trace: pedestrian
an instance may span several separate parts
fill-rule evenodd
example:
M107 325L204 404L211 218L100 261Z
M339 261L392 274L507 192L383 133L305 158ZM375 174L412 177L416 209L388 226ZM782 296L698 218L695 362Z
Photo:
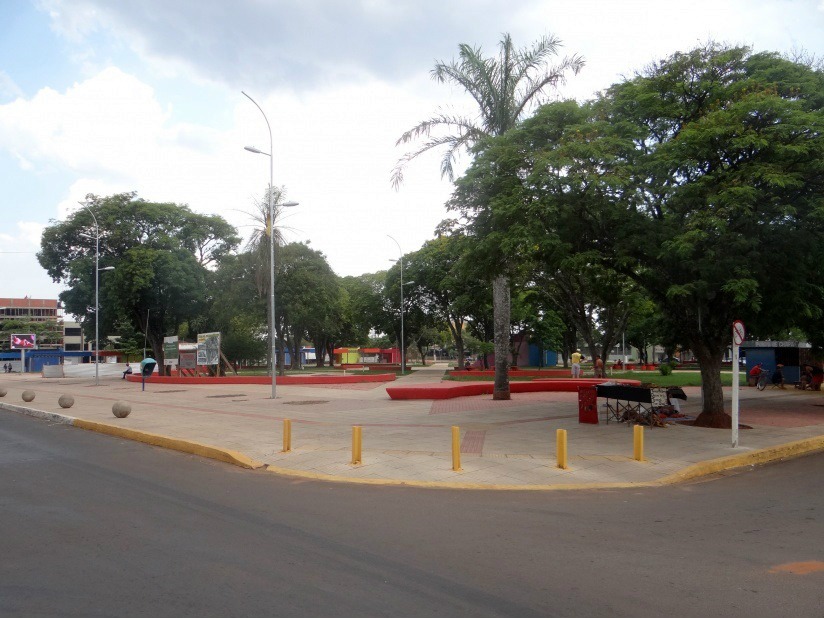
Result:
M576 349L576 350L571 356L571 364L572 378L581 378L581 362L584 358L581 353L580 349Z
M122 379L124 379L127 377L125 376L133 373L133 370L131 366L127 362L127 366L124 372L123 373Z
M783 389L785 388L785 379L783 373L784 364L777 364L776 369L771 378L773 385Z
M597 378L604 378L605 376L604 365L603 361L599 355L595 355L594 364L594 376Z

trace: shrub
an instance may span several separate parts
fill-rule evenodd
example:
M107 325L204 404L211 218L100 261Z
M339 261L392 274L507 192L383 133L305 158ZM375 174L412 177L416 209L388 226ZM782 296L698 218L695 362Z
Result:
M667 376L671 374L672 374L673 369L673 365L669 363L662 363L659 368L659 370L662 376Z

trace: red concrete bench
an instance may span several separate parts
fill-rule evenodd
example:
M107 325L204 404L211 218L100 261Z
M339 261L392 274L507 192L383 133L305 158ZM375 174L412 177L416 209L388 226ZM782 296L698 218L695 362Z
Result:
M387 387L387 394L394 400L423 399L446 399L465 396L492 394L494 382L442 382L438 383ZM514 393L533 392L577 392L580 386L591 386L611 381L607 379L583 378L585 379L549 379L535 380L528 382L510 382L510 392ZM636 380L622 380L618 383L636 386L640 386L641 382Z

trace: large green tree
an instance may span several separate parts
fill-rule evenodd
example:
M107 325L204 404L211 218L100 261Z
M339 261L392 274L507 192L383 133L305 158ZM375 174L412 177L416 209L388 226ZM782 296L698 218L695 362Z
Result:
M392 180L396 187L402 182L405 165L417 156L434 148L446 147L441 164L441 175L453 180L453 161L458 153L491 136L500 136L513 129L532 106L540 102L548 89L556 86L570 72L578 73L584 61L576 56L564 58L553 66L548 60L556 55L561 45L560 40L551 36L542 37L529 48L516 49L508 33L500 40L498 57L486 57L480 48L464 44L459 45L459 59L448 62L437 62L431 74L435 80L460 86L471 96L477 106L478 115L474 117L441 112L415 126L400 137L397 144L409 143L424 137L425 141L418 149L403 156L394 169ZM510 264L505 260L493 260L487 273L492 280L495 333L495 381L493 398L510 399L508 364L510 328ZM485 209L489 204L479 194L476 209ZM433 136L432 130L444 129L446 133Z
M99 224L100 242L99 267L114 267L114 271L101 273L100 286L101 329L103 333L111 331L118 320L125 319L135 329L145 333L154 356L162 368L163 357L162 342L164 336L176 334L181 324L199 315L209 303L212 273L206 266L216 264L236 246L239 240L233 227L220 217L194 213L186 206L170 203L147 202L130 192L107 197L87 196L86 206L69 215L65 221L54 222L44 230L38 260L54 281L66 284L69 289L59 295L67 312L79 316L86 316L86 325L93 324L96 231L91 211Z
M521 224L509 242L532 238L536 245L564 244L572 228L600 260L598 268L608 268L634 281L655 304L667 342L690 348L701 365L704 409L697 422L713 426L729 426L720 381L721 359L730 345L732 320L741 318L757 332L772 332L795 325L817 323L822 315L822 283L815 274L824 257L824 77L821 72L769 53L753 54L746 48L709 44L655 63L633 78L611 87L596 101L587 104L563 103L547 105L517 131L485 149L483 165L505 167L507 175L495 188L494 214L501 217L521 216Z
M290 243L277 249L276 266L277 271L276 286L276 332L283 351L287 344L291 352L292 366L297 368L301 363L300 351L301 345L307 336L314 341L321 342L336 329L334 325L339 318L340 306L340 284L322 252L313 249L306 243ZM283 356L282 351L279 358L279 370L283 373ZM315 353L322 354L323 348Z
M434 318L432 326L443 324L448 328L454 342L458 358L462 359L464 355L464 327L469 302L470 282L464 275L459 265L466 248L465 237L460 234L442 235L427 242L418 250L405 257L407 281L412 282L406 291L408 297L413 298L423 311Z

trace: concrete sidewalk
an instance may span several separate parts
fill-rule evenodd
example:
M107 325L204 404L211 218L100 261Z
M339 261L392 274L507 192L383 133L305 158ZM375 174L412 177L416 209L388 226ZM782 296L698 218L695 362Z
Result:
M740 447L730 448L730 430L713 430L675 424L664 428L645 428L645 462L633 460L633 431L624 423L585 425L577 422L577 393L517 393L510 401L494 402L489 395L438 401L390 401L384 384L278 386L278 399L269 399L269 385L233 385L211 386L146 384L146 390L106 373L95 387L93 377L48 379L36 375L2 374L0 384L9 391L0 401L0 408L58 420L81 419L88 428L253 467L265 466L273 472L338 481L504 489L543 489L634 486L663 484L824 448L824 392L741 389L741 422L753 428L740 430ZM439 382L447 368L444 363L401 377L394 383ZM556 467L555 429L568 431L569 470ZM363 427L363 463L351 465L351 426ZM452 471L451 426L461 427L461 472ZM695 417L700 409L700 390L687 388L689 399L682 407L682 412ZM292 453L282 453L282 419L292 420ZM114 418L111 409L118 399L131 403L133 412L125 419ZM71 394L76 402L70 410L59 408L58 399L61 394ZM37 393L34 401L25 404L20 396L26 388Z

